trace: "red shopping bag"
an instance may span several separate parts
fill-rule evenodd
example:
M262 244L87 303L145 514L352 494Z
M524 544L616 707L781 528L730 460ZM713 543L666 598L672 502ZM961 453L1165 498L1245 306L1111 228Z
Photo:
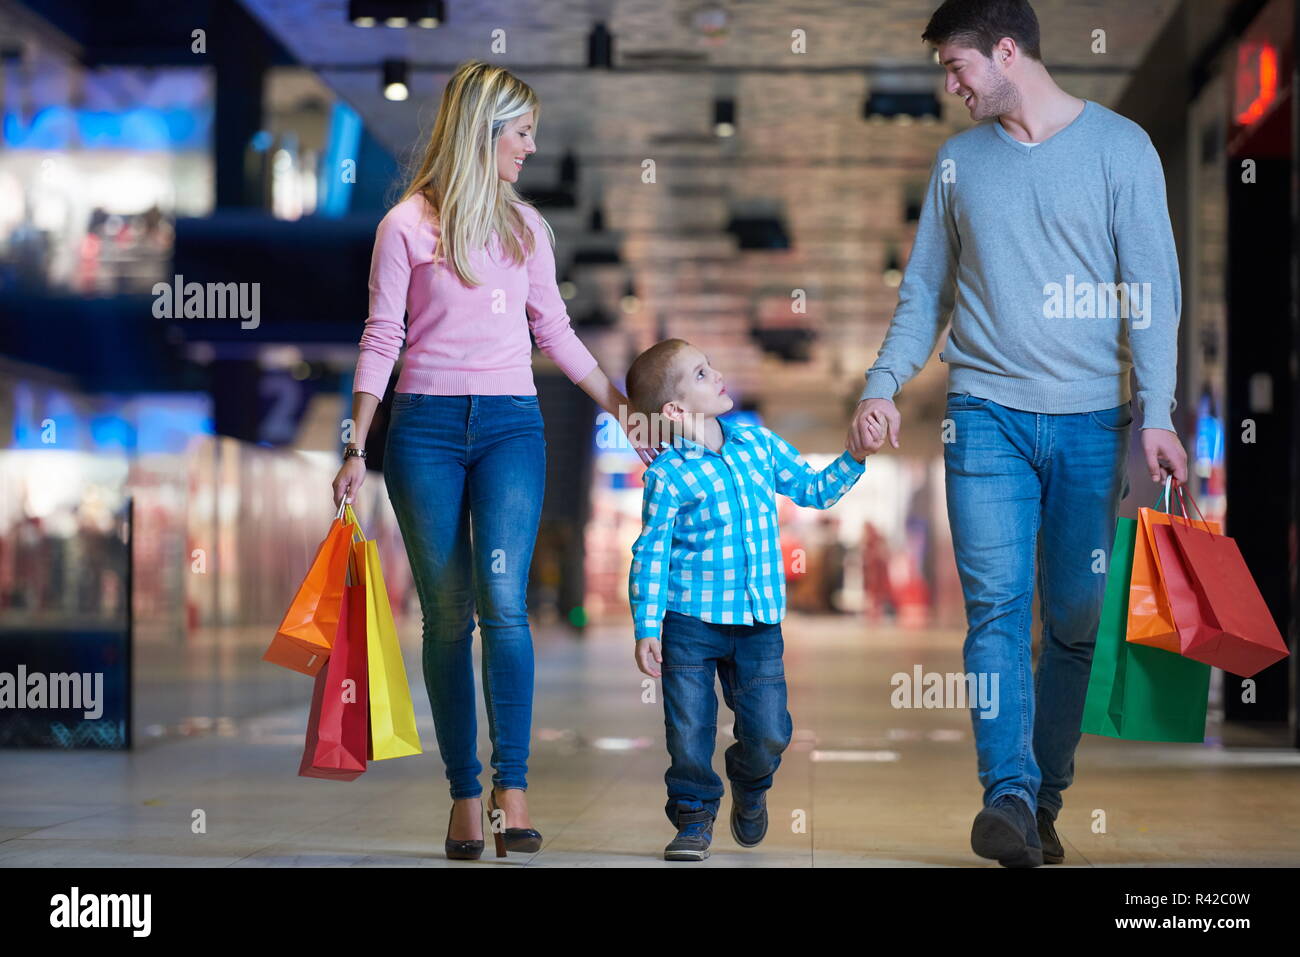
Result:
M1189 524L1173 523L1170 528L1190 579L1197 591L1202 623L1182 652L1185 656L1242 677L1249 677L1289 655L1285 642L1235 542L1231 537ZM1193 498L1193 506L1199 516L1200 511ZM1183 493L1179 487L1180 502Z
M316 675L322 668L329 654L340 619L344 582L347 572L352 540L357 530L356 526L345 520L346 499L339 510L308 571L262 659L308 675Z
M1183 654L1191 645L1209 640L1219 633L1212 610L1206 605L1204 595L1198 591L1173 536L1173 524L1160 524L1152 528L1166 593L1177 634L1176 647L1165 649Z
M366 770L369 727L367 668L366 606L364 580L351 566L341 602L341 614L331 652L324 667L317 674L309 718L304 752L298 775L336 780L353 780Z
M1169 476L1162 497L1164 501L1163 511L1156 507L1138 509L1138 535L1135 545L1130 586L1126 640L1179 654L1181 646L1180 632L1170 605L1163 566L1163 553L1157 549L1157 529L1186 520L1170 511L1170 489L1172 480ZM1221 531L1219 524L1211 521L1207 526L1217 533ZM1158 497L1156 506L1161 505Z

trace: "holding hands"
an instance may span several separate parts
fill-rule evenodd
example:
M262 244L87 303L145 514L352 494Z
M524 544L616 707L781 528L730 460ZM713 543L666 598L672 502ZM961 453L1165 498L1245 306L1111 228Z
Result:
M901 420L897 409L893 402L885 399L867 399L859 403L846 437L846 448L857 461L863 462L866 457L877 452L883 447L886 437L890 439L894 448L898 447L899 428Z

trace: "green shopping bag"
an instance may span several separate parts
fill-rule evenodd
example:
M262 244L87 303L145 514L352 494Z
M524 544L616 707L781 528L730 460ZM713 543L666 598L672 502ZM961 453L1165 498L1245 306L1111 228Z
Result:
M1081 728L1082 732L1129 740L1169 742L1204 742L1210 671L1209 666L1162 649L1126 642L1129 583L1138 528L1136 519L1120 517L1117 522Z

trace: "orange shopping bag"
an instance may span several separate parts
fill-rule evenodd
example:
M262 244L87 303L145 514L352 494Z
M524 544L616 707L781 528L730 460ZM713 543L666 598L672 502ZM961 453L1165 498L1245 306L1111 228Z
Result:
M1180 654L1179 632L1173 616L1153 529L1156 525L1188 524L1187 520L1169 513L1171 477L1166 480L1165 490L1156 505L1164 498L1164 512L1156 508L1139 508L1137 538L1135 544L1129 592L1129 603L1126 636L1127 641ZM1218 522L1207 522L1208 526L1216 533L1222 531Z
M352 539L359 531L359 526L343 519L346 500L340 507L307 573L262 659L308 675L316 675L327 660L339 623Z
M308 722L304 751L299 770L299 776L352 781L366 770L369 733L369 718L367 668L366 604L363 583L355 568L349 566L349 582L345 585L341 615L334 644L325 666L317 674Z

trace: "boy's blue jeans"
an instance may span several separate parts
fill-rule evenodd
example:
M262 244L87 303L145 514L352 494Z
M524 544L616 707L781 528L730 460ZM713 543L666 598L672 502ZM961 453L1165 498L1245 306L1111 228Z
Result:
M476 607L482 639L483 685L496 787L525 789L533 703L534 657L526 606L527 582L544 496L546 442L537 396L395 393L384 458L385 481L405 545L423 615L423 671L439 748L453 799L480 796L472 638Z
M967 673L999 676L996 716L982 718L978 708L970 709L986 807L1003 794L1014 794L1056 816L1062 807L1061 793L1074 779L1074 762L1119 502L1128 492L1126 463L1132 420L1131 403L1104 410L1074 414L1046 414L1017 410L968 394L949 393L945 418L951 423L951 442L945 438L946 496L957 565L969 624L963 650ZM1031 676L1032 600L1037 575L1043 631L1037 672Z
M665 812L675 827L677 802L698 803L716 817L724 788L712 767L718 710L714 684L715 674L721 683L726 704L734 713L734 742L725 751L725 767L737 799L746 807L756 804L770 786L792 734L783 664L783 638L780 624L727 625L711 623L670 610L665 613L661 635L663 693L667 744L672 763L665 776L668 795Z

